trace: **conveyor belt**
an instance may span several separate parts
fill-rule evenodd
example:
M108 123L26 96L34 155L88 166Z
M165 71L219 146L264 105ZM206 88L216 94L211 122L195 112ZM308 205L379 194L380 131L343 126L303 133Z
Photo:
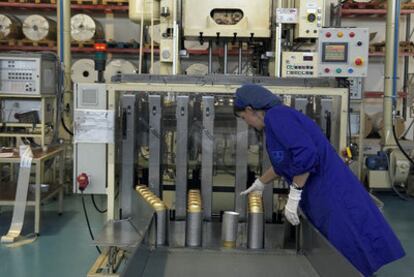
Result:
M143 276L149 276L180 277L187 276L208 277L212 276L216 277L221 276L231 277L271 276L308 277L319 276L304 255L297 255L295 251L288 250L266 251L226 250L213 250L199 249L177 248L159 248L150 252L143 272Z

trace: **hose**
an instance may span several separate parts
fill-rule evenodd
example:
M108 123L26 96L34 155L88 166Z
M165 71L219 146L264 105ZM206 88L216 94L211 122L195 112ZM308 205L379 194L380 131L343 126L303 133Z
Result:
M91 239L94 240L94 236L92 231L89 219L87 212L85 203L84 196L83 192L81 192L82 205L84 214L88 228ZM97 245L96 248L99 254L101 254L102 253L99 247Z
M98 211L100 213L106 213L107 211L107 209L101 210L97 205L95 201L94 195L92 193L91 195L91 199L94 206L97 212Z
M402 147L396 134L395 125L395 116L396 112L397 82L398 59L399 33L399 27L400 5L401 5L400 0L396 0L395 26L394 43L393 75L392 82L393 82L392 87L392 111L391 115L392 119L392 133L395 141L399 149L408 160L414 165L414 161L411 158ZM392 176L390 162L387 154L387 158L388 168L390 181L391 183L391 187L398 197L404 200L409 200L399 192L394 183Z
M61 117L61 122L63 127L66 132L72 136L74 135L72 131L70 130L69 130L64 121L64 119L65 118Z

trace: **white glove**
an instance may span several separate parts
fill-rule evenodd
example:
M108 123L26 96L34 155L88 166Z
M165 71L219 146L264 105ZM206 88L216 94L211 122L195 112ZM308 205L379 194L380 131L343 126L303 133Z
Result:
M290 190L287 203L285 207L285 211L284 213L287 220L293 225L297 225L300 223L297 211L299 202L301 200L301 196L302 190L297 190L294 186L290 186Z
M253 184L246 190L240 193L240 195L244 195L248 194L252 192L254 192L260 195L261 196L265 188L266 184L262 183L259 179L258 177Z

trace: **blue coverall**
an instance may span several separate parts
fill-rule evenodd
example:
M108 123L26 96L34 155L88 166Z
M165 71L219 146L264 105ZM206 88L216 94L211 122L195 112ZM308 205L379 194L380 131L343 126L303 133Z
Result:
M363 186L337 154L317 124L305 115L289 107L282 105L276 105L266 112L264 120L268 154L276 174L283 177L290 183L294 176L309 172L309 177L304 187L300 204L301 209L318 230L365 276L370 276L382 266L404 256L404 251L399 241Z

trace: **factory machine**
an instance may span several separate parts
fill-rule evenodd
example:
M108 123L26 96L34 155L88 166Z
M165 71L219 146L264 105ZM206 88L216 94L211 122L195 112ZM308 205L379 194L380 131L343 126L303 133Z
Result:
M267 0L253 1L164 1L130 1L129 17L143 27L150 25L153 39L155 30L159 32L159 75L140 74L119 75L109 83L76 83L74 91L74 191L83 194L102 194L107 196L108 220L102 231L94 238L94 244L103 251L87 275L94 276L109 274L113 276L257 276L271 274L277 276L360 276L359 272L321 235L302 214L300 227L294 228L284 222L283 211L288 186L282 179L267 187L262 197L252 194L246 197L239 196L270 163L264 147L266 138L250 128L233 114L234 91L244 83L257 83L284 97L284 103L308 115L316 121L332 144L347 162L359 158L361 170L363 158L351 142L349 108L352 101L361 101L362 79L367 76L369 34L367 28L330 28L326 18L326 2L321 0L271 1ZM185 76L179 74L191 51L183 48L185 40L199 41L200 46L208 42L206 60L208 76ZM405 162L404 157L395 154L392 159L397 166ZM141 52L138 72L142 74L144 56ZM151 52L151 67L154 58Z
M235 89L246 82L258 83L283 96L285 103L311 115L325 127L324 131L338 150L346 146L348 89L331 87L329 81L297 79L293 80L264 77L228 76L223 75L190 77L174 76L125 75L119 84L77 84L75 91L76 108L75 115L75 176L78 180L74 188L78 192L108 195L108 221L102 231L95 238L94 243L104 251L90 271L89 275L112 273L122 276L185 276L196 272L201 276L221 275L233 264L230 276L265 274L274 269L280 270L282 276L330 276L339 270L343 276L359 276L357 271L324 239L303 216L300 228L291 229L289 224L281 224L281 212L288 186L281 180L268 188L261 198L252 194L247 197L238 196L256 176L270 164L263 148L265 138L251 129L240 119L234 116L232 103ZM225 223L227 210L238 216L234 224ZM312 99L313 105L305 104L304 99ZM326 114L330 114L330 124L326 123ZM327 259L331 261L330 266L326 266Z

